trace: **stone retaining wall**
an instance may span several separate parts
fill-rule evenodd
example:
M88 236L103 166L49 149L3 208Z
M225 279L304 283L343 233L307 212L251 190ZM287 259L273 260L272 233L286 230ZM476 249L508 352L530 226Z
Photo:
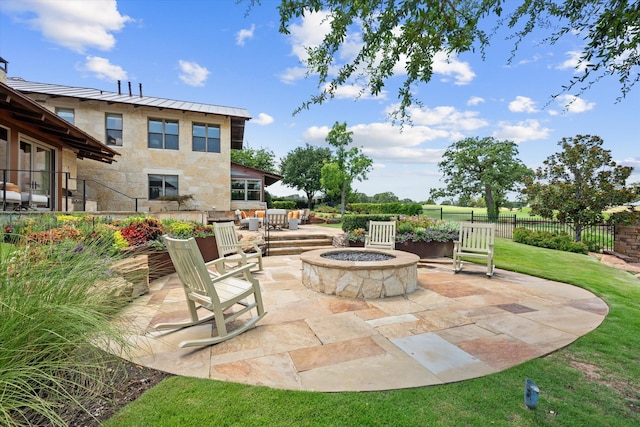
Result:
M640 225L630 226L622 226L618 225L616 227L614 247L614 252L623 255L628 262L636 263L640 262Z

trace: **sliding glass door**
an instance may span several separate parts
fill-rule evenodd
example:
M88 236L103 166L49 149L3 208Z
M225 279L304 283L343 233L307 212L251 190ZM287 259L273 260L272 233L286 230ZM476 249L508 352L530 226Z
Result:
M19 186L22 193L23 204L27 204L33 208L51 208L55 197L55 153L53 149L32 142L20 141L19 166Z

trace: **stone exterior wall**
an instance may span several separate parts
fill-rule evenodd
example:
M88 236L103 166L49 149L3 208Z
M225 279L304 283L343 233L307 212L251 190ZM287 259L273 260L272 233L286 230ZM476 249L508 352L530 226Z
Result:
M105 141L105 113L123 114L123 146L110 146L121 154L116 157L116 162L109 164L83 159L77 160L77 178L96 180L106 186L88 182L87 194L90 199L96 200L98 211L134 211L136 202L131 198L138 198L138 211L159 212L176 209L176 202L148 201L148 174L178 175L180 195L193 194L193 199L186 202L183 208L206 211L215 210L230 210L231 199L230 178L231 123L227 116L144 107L95 101L83 101L73 98L48 98L43 105L53 111L57 108L73 108L75 113L75 125L100 141ZM179 150L148 149L148 118L179 120ZM194 122L221 126L221 153L192 152L192 126Z
M622 255L626 258L628 262L632 262L636 263L640 262L640 225L630 226L622 226L618 225L616 227L614 247L614 252Z

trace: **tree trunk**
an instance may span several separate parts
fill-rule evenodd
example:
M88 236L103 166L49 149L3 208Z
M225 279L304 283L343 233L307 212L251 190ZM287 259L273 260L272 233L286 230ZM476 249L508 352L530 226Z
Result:
M580 242L581 240L581 236L583 228L582 224L575 224L575 228L574 239L576 242Z
M308 193L306 193L308 203L308 207L310 211L312 208L313 193L306 192Z
M487 211L488 219L491 223L497 220L497 214L498 214L492 192L491 188L489 186L485 186L485 199Z
M341 216L344 216L346 211L346 186L344 183L341 190Z

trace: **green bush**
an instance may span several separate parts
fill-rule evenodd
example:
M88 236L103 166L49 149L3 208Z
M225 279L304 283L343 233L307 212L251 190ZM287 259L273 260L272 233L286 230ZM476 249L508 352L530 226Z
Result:
M290 210L295 209L296 205L296 202L291 200L274 200L273 203L273 207L276 209L286 209Z
M355 214L379 214L412 215L418 215L422 213L422 205L417 203L407 203L394 202L390 203L351 203L347 205L347 210Z
M339 211L334 207L323 204L319 205L318 205L314 208L314 212L321 213L336 213Z
M513 230L513 241L519 243L551 249L584 254L588 254L590 248L583 242L575 242L570 235L563 233L554 233L546 231L535 231L520 227Z
M389 221L395 215L345 215L342 220L342 231L348 232L357 229L363 229L368 230L369 225L369 221Z

